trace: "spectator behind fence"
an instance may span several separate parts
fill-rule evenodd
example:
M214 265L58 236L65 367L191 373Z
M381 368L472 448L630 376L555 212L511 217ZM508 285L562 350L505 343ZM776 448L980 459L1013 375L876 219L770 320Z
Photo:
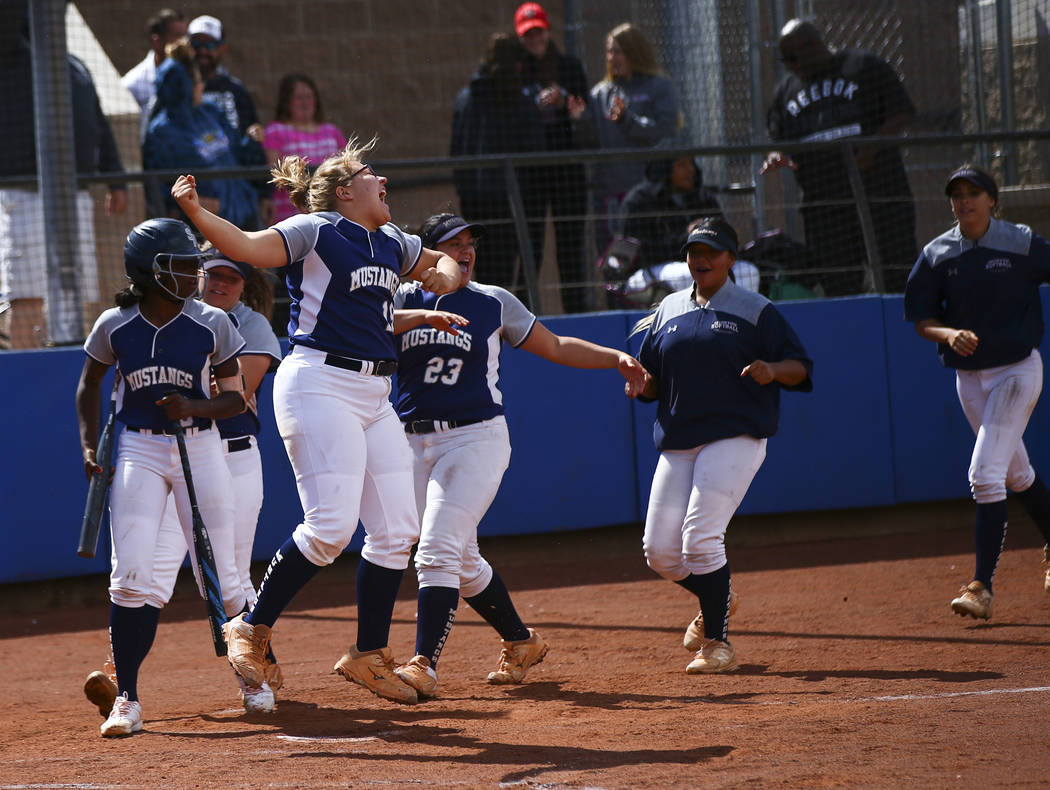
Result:
M165 8L150 18L147 24L147 32L151 48L142 61L126 73L121 79L121 83L133 95L141 110L139 145L144 142L155 102L156 69L166 57L165 48L187 35L187 22L182 11ZM143 181L146 218L166 215L166 204L168 189L166 183L150 178Z
M551 39L549 21L545 11L539 3L529 2L519 6L515 15L515 30L526 51L522 75L523 81L535 95L543 123L546 150L551 151L571 151L575 146L573 125L568 113L568 98L587 96L587 82L583 67L578 59L559 51ZM530 232L537 241L534 250L538 264L541 255L546 213L549 207L552 216L563 307L566 313L582 312L587 306L586 291L582 284L588 280L584 264L584 218L587 209L586 172L582 164L563 163L537 169L533 201L539 211L536 220L541 225Z
M220 109L202 99L203 82L194 62L192 48L182 41L168 47L168 58L157 71L156 103L143 148L143 165L145 169L164 169L193 171L204 175L205 170L236 168L262 159L261 145L249 136L241 136L229 125ZM256 230L259 226L257 195L254 185L243 177L200 180L196 186L203 201L222 217L244 230ZM171 216L182 218L172 200L168 210Z
M254 101L242 82L230 74L222 64L228 49L224 28L220 20L212 16L202 15L193 19L188 26L188 34L195 53L196 64L204 82L203 98L220 108L230 126L239 132L241 136L247 135L261 142L265 130L259 123ZM268 205L272 195L272 188L264 177L253 182L258 194L260 218L272 214L272 206ZM256 156L242 163L247 166L264 166L265 160L261 147Z
M722 216L722 210L714 191L703 185L703 176L699 163L689 156L651 161L645 168L645 178L627 193L621 207L623 234L640 242L636 264L642 267L680 259L680 251L687 237L690 220L704 216Z
M467 87L458 94L453 114L451 152L452 156L462 156L540 151L544 149L544 130L535 98L526 91L521 76L525 52L518 38L498 32L492 36L486 55ZM489 283L514 291L514 264L519 251L503 170L498 166L494 168L457 169L453 174L462 214L486 222L485 252L489 261L487 278ZM523 197L534 195L532 187L536 168L518 168L516 172ZM539 210L529 202L525 206L527 216L535 216Z
M592 88L588 102L570 99L569 110L576 123L579 144L613 149L632 148L650 148L674 134L678 128L679 112L672 84L661 72L650 44L640 29L625 22L610 31L606 43L606 77ZM617 230L620 204L629 189L645 177L645 162L635 161L598 162L593 170L594 207L603 218L596 229L599 250L603 250Z
M151 100L155 94L155 82L156 70L165 58L165 46L187 36L187 25L184 14L178 10L164 8L150 18L146 26L151 48L142 61L127 72L121 79L121 83L133 96L139 105L144 117L144 121L148 121L148 111Z
M291 155L300 156L313 165L318 165L328 156L342 150L346 143L346 138L334 124L326 123L320 94L312 78L304 74L291 73L284 76L280 82L274 121L267 126L263 143L265 158L272 168L280 158ZM271 225L298 213L284 190L275 190Z
M785 24L778 43L782 59L788 72L777 87L768 114L768 131L772 141L824 141L855 136L886 136L900 133L914 116L915 108L893 67L873 54L850 48L830 52L814 24L796 19ZM770 153L762 166L762 174L785 166L792 169L802 190L802 214L805 226L806 244L820 267L850 267L852 271L825 276L822 283L827 296L859 293L873 288L862 269L868 258L854 194L840 148L796 152L790 157L776 150ZM854 152L867 199L887 292L900 292L918 253L915 238L915 209L899 148L889 145L855 147Z
M36 188L7 188L0 189L0 347L23 349L42 347L48 338L45 304L48 281L43 202ZM0 5L0 137L5 142L0 151L0 177L35 177L37 173L33 79L26 2L6 2ZM76 167L77 173L124 172L112 129L102 111L93 81L83 61L67 55ZM76 197L77 243L74 253L81 302L97 302L99 297L96 265L93 200L86 189L79 189ZM107 214L122 214L127 206L127 195L123 184L110 185L104 208Z

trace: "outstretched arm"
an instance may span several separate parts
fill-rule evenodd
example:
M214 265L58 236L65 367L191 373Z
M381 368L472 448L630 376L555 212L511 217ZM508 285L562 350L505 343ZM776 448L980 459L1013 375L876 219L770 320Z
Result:
M289 263L283 239L278 231L271 229L249 232L244 231L200 205L194 175L183 175L178 178L171 190L171 194L188 218L207 239L225 255L231 259L245 262L260 268L277 268Z
M537 321L529 336L521 346L525 350L561 365L586 369L596 369L617 368L627 382L626 393L629 397L634 397L640 393L645 383L645 370L635 358L625 352L596 344L576 337L555 335Z
M457 326L469 326L469 320L462 316L448 311L420 309L395 309L393 325L395 334L400 334L424 324L454 335L458 335Z

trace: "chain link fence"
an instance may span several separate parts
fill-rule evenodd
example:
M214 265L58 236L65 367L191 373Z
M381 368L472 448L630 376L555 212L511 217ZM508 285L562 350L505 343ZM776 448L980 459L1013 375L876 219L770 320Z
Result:
M381 138L373 166L389 178L393 220L411 231L433 212L459 211L490 229L479 252L478 278L508 286L541 315L646 305L689 280L678 252L690 221L718 210L735 225L744 244L740 257L757 265L757 287L773 299L810 298L900 290L918 248L953 222L942 190L946 173L965 160L988 167L1000 182L1004 216L1045 234L1050 183L1046 96L1050 87L1049 0L930 0L924 3L758 0L565 0L544 4L551 41L579 61L579 76L534 62L500 102L482 108L488 124L449 158L481 95L515 51L514 2L466 2L458 15L443 14L437 3L373 4L353 19L301 1L260 9L248 0L219 0L181 14L183 27L199 13L215 14L224 24L225 66L242 80L266 134L259 143L266 156L280 149L280 84L289 60L311 79L328 121L347 134ZM14 0L2 4L1 120L8 151L0 157L0 322L4 344L18 349L77 342L123 284L122 243L129 228L147 216L168 211L162 195L181 166L144 170L143 143L150 126L120 77L151 58L146 18L153 11L131 2ZM776 92L795 66L777 44L782 26L793 17L812 21L833 53L854 49L870 53L895 80L870 82L871 59L836 66L840 71L798 78L790 91ZM211 180L252 183L260 212L256 227L267 225L266 166L235 157L211 160ZM852 91L860 102L874 92L884 105L863 122L832 107ZM870 137L897 111L907 116L906 135L888 146ZM606 80L612 31L618 55L642 67ZM801 167L761 171L774 148ZM568 82L559 102L544 104L544 89ZM793 122L824 102L831 109L806 125ZM160 200L146 201L150 184L160 185ZM588 102L581 110L567 100L577 93ZM243 135L232 123L229 148ZM649 65L637 39L652 47ZM280 303L274 325L285 331Z

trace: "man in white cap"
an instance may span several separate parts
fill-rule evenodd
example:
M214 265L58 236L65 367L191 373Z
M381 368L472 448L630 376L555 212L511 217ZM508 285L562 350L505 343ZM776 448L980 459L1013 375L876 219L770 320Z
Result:
M213 16L203 15L195 18L189 23L188 34L196 55L196 62L205 83L204 99L213 103L221 108L231 126L244 134L249 134L250 127L259 122L253 99L241 81L231 75L221 64L228 47L222 23Z
M253 99L241 81L231 75L222 65L222 60L227 50L227 44L222 23L215 16L204 15L194 18L189 24L187 33L195 53L195 61L205 85L203 99L219 106L231 127L261 144L265 135L264 127L260 124ZM272 216L272 209L269 204L272 199L272 190L265 178L253 182L258 192L260 217ZM245 162L246 165L265 165L265 159L261 153L257 162Z

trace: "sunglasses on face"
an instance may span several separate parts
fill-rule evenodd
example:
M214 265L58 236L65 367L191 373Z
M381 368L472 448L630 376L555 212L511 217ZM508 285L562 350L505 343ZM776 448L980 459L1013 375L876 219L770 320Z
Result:
M369 164L365 164L351 174L347 180L347 186L355 177L363 172L366 172L374 176L377 175Z
M222 44L222 42L210 38L208 39L195 39L191 40L191 46L196 50L203 50L201 49L212 51L217 50Z

